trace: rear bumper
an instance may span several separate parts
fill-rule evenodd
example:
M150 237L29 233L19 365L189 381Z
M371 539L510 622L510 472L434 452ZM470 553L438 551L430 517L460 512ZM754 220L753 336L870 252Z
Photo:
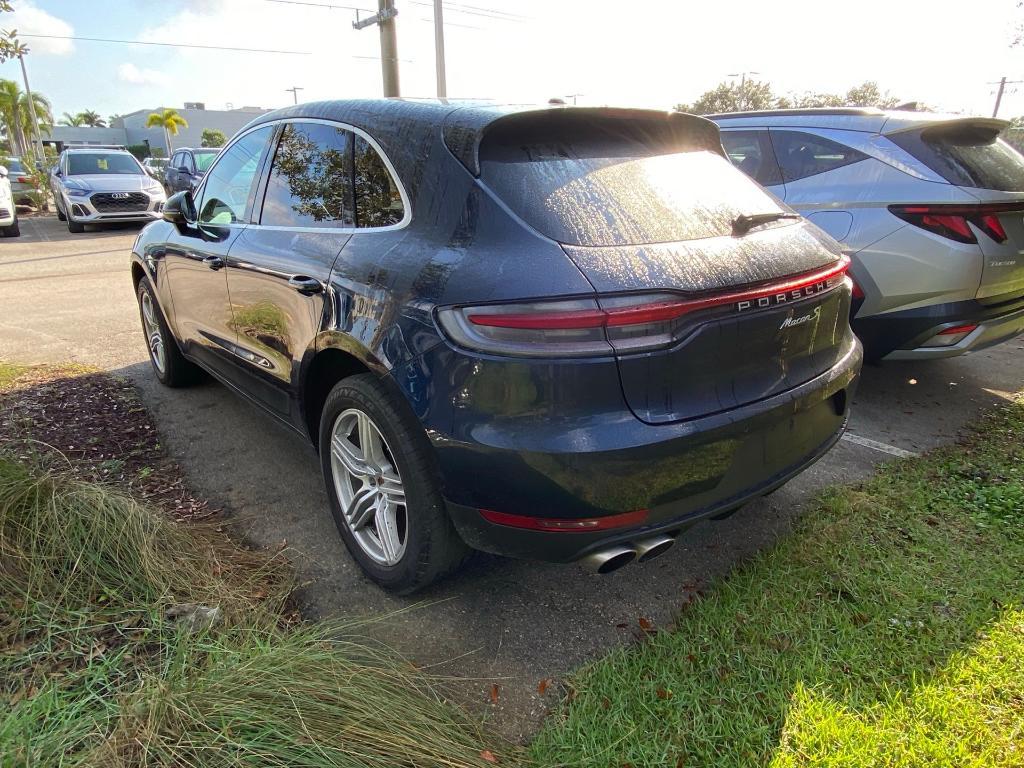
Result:
M975 301L968 301L937 305L921 309L879 315L853 321L854 330L864 339L864 343L876 356L886 360L923 360L953 357L995 345L1024 333L1024 295L994 306L987 306ZM922 345L944 329L965 324L976 324L977 328L954 345L943 347L927 347Z
M448 497L447 503L453 522L463 538L471 547L508 556L557 562L572 562L600 549L662 533L675 535L704 517L721 515L777 488L822 457L844 431L862 360L860 344L853 344L833 369L783 394L733 410L677 424L647 425L634 418L606 436L607 440L566 454L545 454L472 446L437 445L447 487L465 484L452 473L490 478L486 490L478 490L471 504ZM602 531L540 531L489 522L481 515L480 508L518 515L567 519L597 517L644 509L648 512L642 524Z

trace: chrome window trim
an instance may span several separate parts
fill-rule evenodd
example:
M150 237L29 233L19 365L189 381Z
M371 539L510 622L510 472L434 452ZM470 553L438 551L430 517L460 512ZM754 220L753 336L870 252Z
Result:
M322 124L347 130L365 139L381 158L386 168L397 186L404 210L402 220L395 224L382 227L303 227L276 225L265 225L257 223L238 223L218 225L223 227L244 229L249 228L271 231L279 231L305 233L329 233L354 234L395 231L407 227L412 219L411 204L404 185L393 164L378 142L363 129L343 122L320 118L288 117L263 122L252 126L237 135L224 147L213 166L205 173L203 183L197 191L197 198L205 189L206 180L224 155L235 143L249 133L265 126L273 126L292 123L309 123ZM273 154L269 159L268 173L272 169ZM262 215L262 201L260 201L260 212Z

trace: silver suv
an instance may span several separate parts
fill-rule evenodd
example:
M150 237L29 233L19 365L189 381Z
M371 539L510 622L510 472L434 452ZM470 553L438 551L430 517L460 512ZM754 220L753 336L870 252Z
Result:
M1024 157L997 136L1009 124L1000 120L868 109L812 109L709 115L720 126L723 145L734 164L843 244L852 258L850 273L856 284L852 323L871 359L922 359L953 356L999 343L1024 331Z
M98 224L125 221L147 222L159 219L166 196L161 183L150 176L132 154L122 149L78 147L64 149L51 176L51 186L59 220L67 222L68 230L73 233L83 232L85 224Z

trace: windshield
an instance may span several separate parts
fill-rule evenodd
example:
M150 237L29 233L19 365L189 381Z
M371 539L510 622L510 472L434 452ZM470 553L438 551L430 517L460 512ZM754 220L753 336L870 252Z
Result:
M14 174L24 173L24 167L21 161L16 158L8 158L6 161L6 166L9 173Z
M94 153L76 152L68 155L68 175L115 174L142 175L143 171L133 156L125 153Z
M204 172L212 165L218 154L215 150L210 152L193 152L197 171Z
M705 150L661 154L638 144L572 140L496 147L481 153L481 180L530 225L557 242L586 246L607 246L680 241L728 235L739 214L783 212L775 200L718 154Z

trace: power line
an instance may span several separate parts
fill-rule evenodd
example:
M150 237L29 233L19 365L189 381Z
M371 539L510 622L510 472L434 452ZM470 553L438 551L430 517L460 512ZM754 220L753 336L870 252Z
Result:
M475 10L470 10L469 6L457 7L450 4L445 4L445 8L452 12L510 22L523 23L530 17L520 17L509 15L498 15L503 12L483 12L487 9ZM432 3L419 0L407 0L410 4L428 7L433 7Z
M54 39L127 44L215 50L281 54L294 55L311 55L310 51L300 51L265 49L219 46L191 44L181 44L136 40L112 39L76 36L18 33L18 37Z
M262 0L266 2L288 5L296 5L310 7L315 7L339 10L350 10L360 12L372 12L371 9L361 8L352 6L329 3L311 2L307 0Z

